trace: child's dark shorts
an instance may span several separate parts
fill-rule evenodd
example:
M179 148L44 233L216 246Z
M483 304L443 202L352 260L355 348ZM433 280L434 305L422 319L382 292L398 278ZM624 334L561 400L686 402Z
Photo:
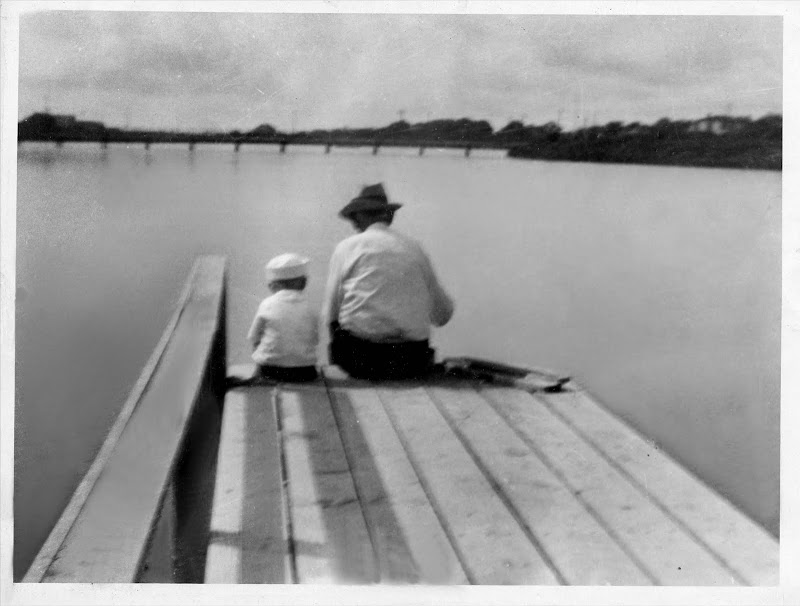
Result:
M266 365L258 365L256 372L256 377L259 378L282 382L305 382L314 381L319 376L315 366L285 367Z

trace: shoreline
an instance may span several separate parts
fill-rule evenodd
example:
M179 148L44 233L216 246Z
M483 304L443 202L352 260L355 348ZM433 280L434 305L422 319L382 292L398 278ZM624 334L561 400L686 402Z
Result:
M268 144L280 146L281 153L289 146L304 145L324 147L327 154L334 147L371 147L375 155L383 147L419 148L420 156L428 149L445 148L463 150L466 157L474 150L503 150L510 158L587 162L782 171L782 115L769 114L758 119L720 115L694 120L672 120L664 118L651 125L615 122L566 131L553 121L543 125L528 125L516 120L496 132L488 122L468 119L442 120L411 124L402 120L380 128L340 129L322 129L286 133L264 123L249 131L188 132L106 127L102 122L79 121L75 117L36 113L18 123L18 144L26 141L67 142L93 142L105 146L112 143L142 144L147 148L153 144L186 144L191 150L198 144L228 144L237 152L242 145Z

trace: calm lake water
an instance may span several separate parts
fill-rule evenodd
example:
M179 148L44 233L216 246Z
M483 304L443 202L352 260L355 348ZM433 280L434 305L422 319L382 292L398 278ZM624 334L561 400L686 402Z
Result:
M453 321L433 335L440 356L468 355L553 368L572 374L602 401L777 535L779 504L780 253L781 174L771 172L521 161L492 154L427 151L421 158L415 150L333 150L295 148L282 155L271 147L251 148L163 146L143 147L25 144L19 148L17 222L17 326L15 469L15 578L24 573L96 453L172 313L195 256L208 252L229 257L229 364L248 361L244 334L258 301L266 294L262 267L271 256L293 250L312 258L309 297L320 304L328 259L336 243L352 232L335 214L365 184L383 180L391 196L403 204L394 226L422 241L458 307Z

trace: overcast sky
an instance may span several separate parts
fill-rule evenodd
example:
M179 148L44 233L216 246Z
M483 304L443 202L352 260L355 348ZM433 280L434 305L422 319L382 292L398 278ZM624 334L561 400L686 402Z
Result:
M265 122L285 130L386 125L402 116L410 122L461 117L489 120L497 130L513 118L536 124L557 120L566 128L615 120L651 123L660 118L692 119L716 112L760 117L767 113L782 113L782 25L780 17L666 16L617 16L309 14L62 12L22 14L20 21L19 118L44 109L102 121L111 126L223 130L252 128Z

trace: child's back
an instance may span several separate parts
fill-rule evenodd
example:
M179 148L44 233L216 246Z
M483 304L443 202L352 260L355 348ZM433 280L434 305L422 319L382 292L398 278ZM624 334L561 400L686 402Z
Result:
M250 334L250 339L255 348L251 357L258 365L271 365L284 367L313 366L317 364L318 316L310 310L304 291L283 289L264 299L259 306Z
M253 347L252 359L258 366L260 377L290 381L313 380L317 375L318 315L311 310L305 295L307 259L288 253L271 260L266 267L268 283L273 294L262 301L258 309L248 334L248 339Z

